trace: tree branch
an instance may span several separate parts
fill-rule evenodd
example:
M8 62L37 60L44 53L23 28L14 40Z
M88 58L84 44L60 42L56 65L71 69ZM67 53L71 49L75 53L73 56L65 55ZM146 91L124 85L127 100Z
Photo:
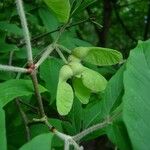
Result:
M73 138L75 141L79 141L84 137L89 134L93 132L103 128L107 126L107 125L111 123L110 119L108 122L108 120L104 120L104 122L94 125L93 126L86 129L73 137Z
M28 62L29 64L33 64L33 62L32 49L31 45L29 32L27 23L24 10L22 0L16 0L17 10L18 8L18 14L19 14L22 26L25 39L26 47L27 48Z
M5 65L0 64L0 70L2 71L15 72L24 73L28 73L29 71L29 70L25 68L17 67L13 66Z
M54 49L53 45L51 43L44 52L41 57L37 62L35 65L36 69L43 63Z
M42 118L43 117L45 116L45 113L42 100L41 95L39 91L38 83L36 71L35 69L31 74L31 77L35 92L36 97L38 102L40 114Z

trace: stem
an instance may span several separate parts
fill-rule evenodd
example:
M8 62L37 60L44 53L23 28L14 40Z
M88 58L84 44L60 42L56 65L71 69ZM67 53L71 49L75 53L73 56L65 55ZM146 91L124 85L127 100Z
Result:
M39 123L44 123L49 129L53 134L54 132L54 134L65 142L68 141L69 143L69 144L73 145L76 150L83 150L83 147L80 147L76 142L70 135L66 135L66 134L60 132L51 125L48 121L47 116L42 117L41 119L37 119L33 118L33 121L38 123L41 122Z
M60 27L59 27L56 29L52 31L41 34L36 36L31 39L31 42L33 42L43 38L44 37L50 34L60 31L60 30L62 26ZM87 18L87 19L77 22L73 24L67 26L66 29L68 29L72 27L76 26L85 22L90 22L95 19L91 18ZM23 41L22 43L17 46L20 47L21 47L25 45L25 44Z
M65 51L69 54L71 54L71 51L67 48L62 45L57 44L56 46L61 49Z
M15 72L24 73L28 73L28 69L24 68L18 67L13 66L5 65L0 64L0 70L2 71Z
M55 46L58 41L61 35L64 31L68 25L69 23L68 21L67 23L63 25L60 29L58 34L54 42L54 44Z
M52 44L48 46L46 50L42 55L41 57L35 65L36 69L43 63L54 49L53 45Z
M69 150L70 149L70 145L68 141L66 139L64 145L64 150Z
M9 60L8 65L11 66L12 64L13 57L14 53L14 51L11 51L9 55Z
M55 48L60 57L64 62L66 65L68 62L61 51L57 46L56 48Z
M21 115L22 119L24 123L26 133L27 137L27 141L29 141L31 139L30 130L28 124L28 119L25 113L21 107L19 100L14 101L16 102L16 106L17 105Z
M49 45L47 48L47 49L43 54L36 64L35 63L36 69L46 60L50 53L54 50L57 45L56 43L57 43L62 33L65 29L68 24L68 23L64 25L60 30L60 31L55 40L53 43L54 44Z
M27 107L31 108L31 109L36 111L36 113L40 113L39 112L38 108L29 104L25 102L20 99L18 99L19 103L21 103L21 104L26 106Z
M36 97L38 102L40 114L42 118L43 117L45 116L45 113L42 100L41 95L39 91L38 83L36 70L31 73L31 77L35 92Z
M103 128L107 126L108 124L107 120L106 122L105 120L104 122L94 125L93 126L86 129L73 137L74 140L77 141L81 140L82 138L91 133L95 131Z
M18 8L18 14L19 14L22 26L25 39L26 47L27 48L28 62L29 64L33 64L33 62L32 49L31 45L29 32L27 23L24 10L22 0L16 0L17 10Z

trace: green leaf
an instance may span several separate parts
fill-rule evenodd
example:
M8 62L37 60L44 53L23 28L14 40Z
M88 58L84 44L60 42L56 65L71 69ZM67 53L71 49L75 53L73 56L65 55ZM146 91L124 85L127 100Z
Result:
M40 17L43 23L47 30L48 31L50 32L57 29L59 25L57 18L48 10L46 9L48 8L40 8L38 11ZM56 35L58 33L53 33L53 35Z
M75 10L74 10L75 14L77 14L86 9L84 9L93 3L96 2L96 0L84 0L84 1L80 2L80 0L79 0L79 2L78 1L76 2L77 4L76 4L77 6L75 6ZM79 3L79 4L78 4Z
M19 150L50 150L51 148L51 143L53 136L51 133L46 133L48 134L42 134L38 136L37 136L27 143L20 148Z
M68 21L70 13L70 8L71 10L70 5L70 4L69 0L44 0L44 1L49 8L55 13L60 22L62 22L66 23Z
M74 96L72 88L67 82L60 82L58 83L57 94L56 101L57 109L60 115L67 115L70 111L72 107Z
M124 100L123 115L130 139L134 150L145 150L150 149L150 141L149 143L150 135L150 129L149 131L150 123L149 119L150 113L150 99L149 101L150 94L150 90L149 92L150 86L150 40L148 41L139 43L137 47L130 52L130 55L128 61L127 60L126 70L124 74L124 78L125 94L123 100Z
M122 66L118 71L109 81L105 90L105 92L103 96L101 101L99 101L90 108L89 109L85 109L84 116L84 118L86 118L83 123L84 128L86 128L96 123L100 122L100 121L108 116L112 110L112 109L118 100L120 100L120 96L122 96L123 90L123 73L125 69L125 66Z
M18 50L17 46L12 44L8 44L1 40L0 41L0 52L7 52L14 51Z
M128 136L126 128L123 122L124 121L116 121L118 122L113 122L113 124L107 127L106 131L109 138L115 145L117 145L118 148L122 150L131 150L132 148L131 149L131 144Z
M83 85L87 87L89 89L93 91L91 92L98 92L102 91L106 88L107 82L107 80L99 73L90 69L86 68L82 73L82 78L81 76L83 84Z
M82 127L83 111L82 105L80 101L79 100L75 98L74 101L72 108L70 112L66 118L67 121L68 119L69 123L71 123L72 128L69 130L69 128L70 127L66 127L69 135L74 135L80 132ZM67 124L65 125L67 126ZM72 130L73 128L73 132Z
M73 81L73 85L76 97L82 102L80 103L87 104L89 102L90 96L91 93L89 89L84 86L81 79L79 78L74 78Z
M23 34L21 29L15 24L12 24L5 21L0 21L0 30L2 30L9 33L13 33L13 34L22 36L22 34Z
M2 107L0 105L0 131L1 129L0 134L0 146L1 150L7 150L6 134L5 120L5 113Z
M58 59L54 58L49 58L51 59L47 59L40 67L40 74L41 80L42 78L45 82L46 86L49 91L51 95L51 98L52 102L55 100L56 96L58 81L59 76L59 72L62 66L63 66L63 62Z
M59 44L60 44L68 48L69 49L73 49L77 47L78 46L91 46L93 45L88 42L81 40L76 37L77 36L72 33L67 31L63 33L59 40Z
M28 80L18 79L14 79L1 83L0 84L0 105L3 107L12 100L18 97L23 96L28 96L34 94L34 90L33 88L32 81ZM39 88L40 92L44 92L47 91L45 88L40 85L39 84Z
M78 47L74 49L72 53L74 53L72 54L78 57L84 61L95 65L101 66L110 65L114 65L122 61L122 54L118 51L112 49L99 47Z

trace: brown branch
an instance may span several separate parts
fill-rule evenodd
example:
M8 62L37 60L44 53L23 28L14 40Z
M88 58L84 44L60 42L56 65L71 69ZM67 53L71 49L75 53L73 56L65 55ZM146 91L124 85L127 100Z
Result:
M36 97L38 102L40 114L42 118L43 117L45 116L45 113L42 100L41 94L40 94L38 85L37 74L36 70L35 70L31 73L31 77L35 92Z

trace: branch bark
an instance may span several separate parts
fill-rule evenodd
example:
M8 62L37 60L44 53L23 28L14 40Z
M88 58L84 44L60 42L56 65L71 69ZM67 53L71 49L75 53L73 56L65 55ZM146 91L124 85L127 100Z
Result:
M30 72L29 71L29 70L25 68L17 67L13 66L5 65L0 64L0 71L4 71L13 72L26 73Z
M110 0L103 0L103 22L102 27L103 25L102 31L100 33L100 43L102 47L105 47L106 45L107 37L111 23L112 9L112 4Z
M33 62L32 49L31 44L30 37L27 23L25 14L23 6L23 4L22 0L16 0L17 10L18 8L18 14L19 14L22 26L25 39L26 46L28 58L28 62L29 64L33 64Z
M36 97L38 102L40 114L42 118L43 116L44 118L45 114L44 108L41 95L39 91L38 82L36 70L35 70L31 73L31 77L35 92Z

